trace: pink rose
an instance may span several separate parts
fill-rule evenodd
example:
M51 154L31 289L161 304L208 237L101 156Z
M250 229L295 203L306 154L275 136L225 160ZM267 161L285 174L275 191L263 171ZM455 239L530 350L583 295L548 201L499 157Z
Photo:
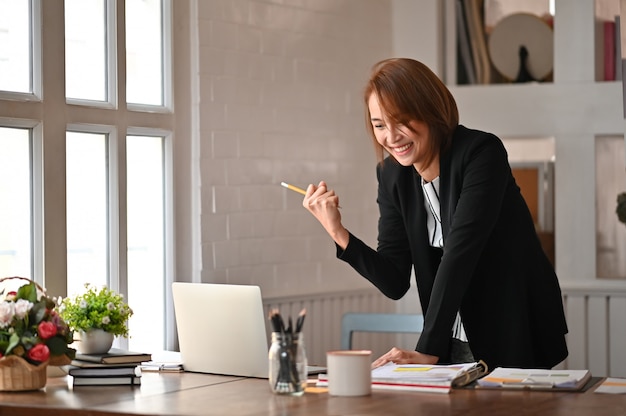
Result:
M57 328L55 324L53 322L43 321L38 326L38 333L40 338L44 339L48 339L56 335L57 333Z
M15 291L11 291L7 293L6 298L7 301L15 301L15 300L17 296L17 292Z
M44 344L37 344L30 349L27 354L29 359L35 361L39 362L43 362L48 360L50 356L50 351L48 347Z

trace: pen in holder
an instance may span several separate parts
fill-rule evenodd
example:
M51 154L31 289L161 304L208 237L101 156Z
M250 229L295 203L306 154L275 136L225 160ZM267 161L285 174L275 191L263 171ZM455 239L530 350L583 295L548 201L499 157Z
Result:
M283 321L278 311L274 310L270 314L270 318L273 328L271 344L269 351L269 381L271 390L277 394L302 395L306 386L307 378L307 360L304 345L303 334L300 332L305 314L304 309L299 315L295 330L292 327L290 318L289 325L286 329Z

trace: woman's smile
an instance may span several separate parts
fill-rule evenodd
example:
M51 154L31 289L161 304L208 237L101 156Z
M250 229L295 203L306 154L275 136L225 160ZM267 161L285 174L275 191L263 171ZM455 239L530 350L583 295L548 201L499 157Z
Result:
M414 143L411 142L401 146L391 147L390 146L390 150L392 150L394 154L398 156L402 156L408 153L409 149L412 148Z

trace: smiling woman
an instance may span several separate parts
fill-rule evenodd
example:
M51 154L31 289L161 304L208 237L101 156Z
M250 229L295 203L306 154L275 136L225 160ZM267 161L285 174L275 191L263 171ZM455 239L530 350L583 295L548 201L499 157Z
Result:
M429 68L416 60L397 58L375 63L364 93L367 127L373 139L379 162L377 166L379 218L378 225L378 248L373 250L344 227L339 209L339 197L323 182L308 187L303 204L319 221L336 243L337 258L345 261L390 299L401 299L409 289L413 268L424 318L424 326L414 351L394 348L374 361L373 366L381 366L389 362L426 364L472 362L479 359L494 367L552 368L567 356L565 337L567 329L558 279L540 244L531 214L512 175L503 143L495 135L460 125L456 102L446 86ZM490 309L485 309L482 300L486 297L490 299ZM512 312L508 314L492 314L493 309Z

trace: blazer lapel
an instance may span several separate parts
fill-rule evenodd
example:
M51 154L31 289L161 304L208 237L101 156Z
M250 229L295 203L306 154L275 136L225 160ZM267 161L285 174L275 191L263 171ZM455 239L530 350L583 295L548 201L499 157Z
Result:
M451 149L448 149L445 153L440 156L440 173L439 177L440 195L440 209L442 224L442 232L444 244L445 245L447 234L448 236L452 213L450 207L450 179L452 159L451 154Z

